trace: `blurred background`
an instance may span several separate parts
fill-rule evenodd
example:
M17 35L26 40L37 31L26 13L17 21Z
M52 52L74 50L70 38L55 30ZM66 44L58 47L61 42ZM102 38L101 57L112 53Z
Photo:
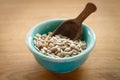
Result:
M120 30L120 0L0 0L0 80L49 80L81 80L120 80L120 34L119 36ZM97 11L89 16L84 22L86 24L90 26L95 32L97 40L96 45L96 46L92 52L91 52L90 56L85 64L76 70L70 73L64 74L58 74L52 73L48 71L41 66L38 65L30 51L28 50L25 41L27 32L35 25L43 21L50 19L63 18L67 19L71 19L77 17L84 8L85 6L88 2L93 2L97 7Z

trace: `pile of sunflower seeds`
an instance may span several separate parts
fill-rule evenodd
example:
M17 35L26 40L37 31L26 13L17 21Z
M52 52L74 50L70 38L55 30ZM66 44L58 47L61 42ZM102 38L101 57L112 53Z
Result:
M60 35L56 35L51 37L52 32L47 33L49 34L42 34L44 35L38 34L36 34L34 38L34 45L35 49L44 54L48 56L54 57L57 58L61 58L74 56L78 54L81 54L79 53L86 49L86 42L81 40L77 40L75 41L71 40L68 38L64 36Z

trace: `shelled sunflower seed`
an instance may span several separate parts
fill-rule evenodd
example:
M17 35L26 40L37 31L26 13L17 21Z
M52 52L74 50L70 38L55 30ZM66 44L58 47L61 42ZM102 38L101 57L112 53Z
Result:
M56 35L51 37L52 32L47 33L49 34L42 34L44 35L38 34L36 34L34 38L34 45L35 49L44 54L48 56L58 58L71 57L81 53L82 51L86 49L86 42L81 40L74 40L76 41L71 40L65 36L60 35Z

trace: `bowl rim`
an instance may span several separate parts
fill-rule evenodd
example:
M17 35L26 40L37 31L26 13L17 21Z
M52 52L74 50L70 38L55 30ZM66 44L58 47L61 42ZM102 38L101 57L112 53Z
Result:
M81 24L83 25L89 30L92 35L93 39L93 44L90 44L89 48L86 48L84 51L77 55L71 57L59 58L58 58L47 56L43 54L42 54L35 49L33 45L32 47L32 39L33 39L31 35L32 35L32 34L36 28L37 27L40 25L47 23L45 22L56 21L60 20L63 21L67 19L58 18L60 19L52 19L41 22L31 28L27 34L26 38L26 42L28 49L32 52L34 56L36 55L43 59L55 62L66 62L73 61L80 58L81 57L90 53L95 46L96 42L96 39L94 31L91 29L93 28L91 28L87 25L85 23Z

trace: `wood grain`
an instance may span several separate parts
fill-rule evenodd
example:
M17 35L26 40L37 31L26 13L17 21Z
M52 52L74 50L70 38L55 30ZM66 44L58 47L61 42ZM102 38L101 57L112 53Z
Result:
M68 0L37 0L0 0L0 80L120 80L120 34L119 36L120 30L120 0ZM87 2L91 1L97 5L98 9L95 13L90 16L89 17L85 22L87 24L92 27L95 32L97 38L96 47L94 48L85 64L80 67L74 71L69 73L63 74L58 74L50 72L45 69L36 62L33 56L29 50L27 48L25 42L26 35L30 28L36 24L42 21L55 18L73 18L79 14L83 9Z

